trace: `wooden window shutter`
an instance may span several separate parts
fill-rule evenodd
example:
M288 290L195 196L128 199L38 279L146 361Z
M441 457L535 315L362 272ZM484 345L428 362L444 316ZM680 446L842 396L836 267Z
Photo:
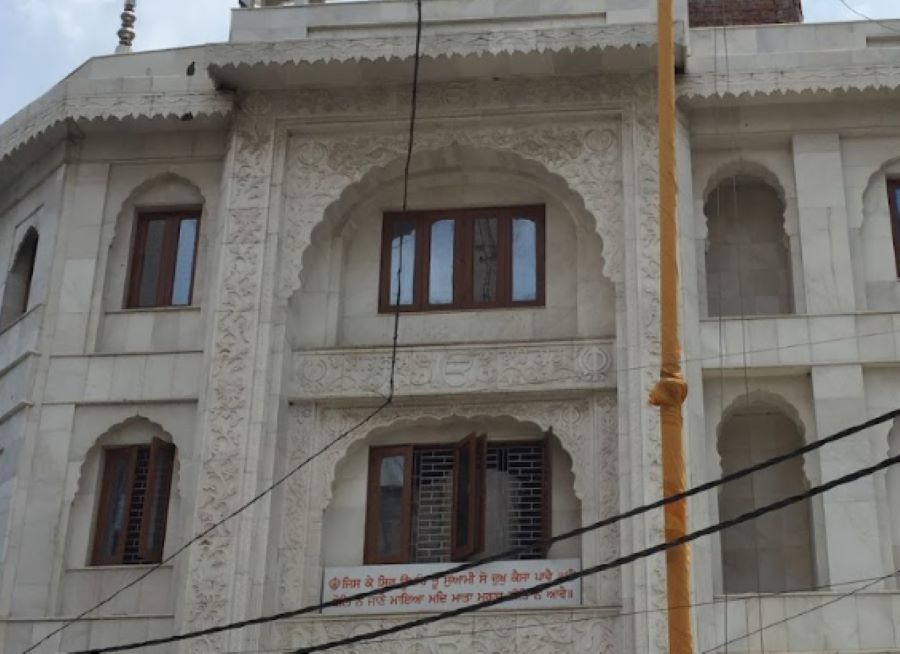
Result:
M105 451L98 512L94 532L94 542L92 556L92 565L113 565L122 563L124 552L129 510L134 484L134 473L138 450L137 446L110 448Z
M484 545L484 523L486 444L483 436L479 438L473 432L454 446L454 469L451 514L451 559L455 561L463 560L481 551Z
M143 563L156 563L162 560L162 556L167 523L167 517L173 470L175 446L155 437L151 443L149 466L141 519L140 540L140 557Z
M411 542L412 485L413 449L411 445L371 448L369 460L364 557L364 564L392 564L409 562Z

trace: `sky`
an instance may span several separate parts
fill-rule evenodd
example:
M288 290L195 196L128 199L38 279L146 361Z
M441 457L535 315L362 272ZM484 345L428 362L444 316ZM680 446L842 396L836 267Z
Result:
M0 16L0 114L0 123L46 91L90 57L112 53L117 43L116 32L119 28L122 0L0 0L4 7ZM138 0L135 50L147 50L227 40L231 8L237 6L237 0ZM861 19L838 0L803 0L806 22L816 22ZM844 0L854 9L872 18L900 18L900 0Z

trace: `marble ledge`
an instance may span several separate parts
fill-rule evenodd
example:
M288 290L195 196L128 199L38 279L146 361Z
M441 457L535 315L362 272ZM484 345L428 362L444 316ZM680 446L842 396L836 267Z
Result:
M204 375L202 351L169 353L111 354L53 356L50 361L48 379L43 402L50 404L186 401L197 401Z
M814 316L798 315L791 316L705 319L700 324L701 350L699 357L703 369L711 370L749 367L808 367L817 365L864 364L896 364L900 358L900 313L870 313L866 314L827 315Z
M469 393L586 390L615 389L615 342L610 340L565 341L456 345L438 345L403 347L398 353L395 389L398 396L465 394ZM294 351L289 396L293 399L333 399L383 397L387 395L391 364L391 347L375 347Z

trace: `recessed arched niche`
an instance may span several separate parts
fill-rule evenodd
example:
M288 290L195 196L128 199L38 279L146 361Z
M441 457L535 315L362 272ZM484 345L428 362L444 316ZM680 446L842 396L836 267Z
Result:
M453 209L542 205L546 208L546 292L544 306L496 309L406 313L400 325L400 341L405 344L447 342L522 341L614 336L615 330L615 292L613 283L603 275L603 244L582 199L559 178L539 165L516 156L487 149L453 145L415 155L407 205L414 209ZM294 348L388 345L391 341L393 316L379 312L379 283L383 212L400 209L403 189L402 166L393 163L371 170L360 181L346 188L337 202L326 210L324 220L313 229L310 244L302 254L300 288L288 300L289 339Z

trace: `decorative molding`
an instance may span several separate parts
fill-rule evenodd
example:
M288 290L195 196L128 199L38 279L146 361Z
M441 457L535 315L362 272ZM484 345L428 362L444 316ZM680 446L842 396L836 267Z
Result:
M392 637L366 642L362 651L374 654L420 654L427 652L446 654L543 654L549 652L565 652L571 654L617 654L628 650L623 643L623 633L626 623L614 610L576 609L521 613L514 612L486 613L458 617ZM408 620L408 616L376 618L355 618L294 620L276 623L271 630L271 641L266 647L285 651L389 627Z
M262 271L274 137L274 122L269 101L264 96L252 95L244 99L232 137L232 159L226 173L228 177L219 272L216 278L218 303L213 310L207 393L200 410L201 462L199 468L194 532L204 531L232 513L243 500L242 491L247 492L245 466L257 464L253 444L259 437L259 426L251 424L251 407L269 396L254 386L261 303L264 292ZM248 536L250 512L239 518L222 524L193 548L186 593L184 627L201 628L226 622L248 598L237 590L239 553ZM188 652L226 651L228 638L221 634L191 641Z
M405 347L398 353L395 390L398 395L431 395L538 390L615 388L614 345L612 341L570 341L562 342L491 345ZM386 395L391 363L391 348L304 351L293 353L293 370L290 397L308 399L379 396Z
M535 424L544 430L552 429L571 459L575 494L581 501L583 525L618 512L618 481L617 408L614 394L606 392L569 400L482 402L399 405L389 406L358 430L341 439L336 438L371 413L371 407L329 407L308 403L291 405L287 465L292 467L329 443L336 443L286 483L281 502L283 508L278 577L281 605L288 607L315 600L320 592L322 561L323 516L332 496L337 467L350 448L376 430L411 422L504 417ZM582 536L582 561L587 567L619 552L619 528L613 527L602 532ZM586 581L583 590L584 603L593 605L615 603L620 597L620 582L617 573Z
M484 120L479 126L468 124L422 125L418 131L416 147L418 153L458 145L509 153L542 166L546 174L558 177L581 197L587 210L595 219L597 231L603 240L604 272L612 281L621 281L624 240L622 197L621 130L618 120L593 115L590 119L532 122L511 127L508 120L499 125ZM303 253L311 240L313 228L322 222L326 211L351 186L362 181L367 174L384 168L402 157L406 146L406 133L398 127L387 131L341 129L339 133L296 133L290 138L283 203L284 223L281 289L283 301L299 288Z
M508 55L536 53L555 53L646 48L655 46L657 36L655 22L638 24L617 24L582 27L523 29L504 29L499 25L487 30L445 33L426 30L422 37L421 50L426 58ZM372 62L410 59L414 52L414 39L410 34L359 38L311 38L289 41L221 44L209 46L210 73L215 77L219 70L229 68L247 68L260 65L308 64L334 62ZM683 48L684 26L679 22L675 27L678 46Z
M678 96L684 100L691 101L713 98L728 98L735 99L748 97L845 92L858 92L900 89L900 65L857 65L837 68L793 68L785 69L731 72L727 75L709 73L685 75L678 80Z
M85 80L72 79L59 84L0 125L0 160L5 159L19 148L53 128L67 121L118 120L129 118L154 118L181 117L189 113L192 117L210 116L228 116L232 110L232 98L210 91L161 91L141 93L127 93L120 90L112 90L100 93L79 91L85 86Z

